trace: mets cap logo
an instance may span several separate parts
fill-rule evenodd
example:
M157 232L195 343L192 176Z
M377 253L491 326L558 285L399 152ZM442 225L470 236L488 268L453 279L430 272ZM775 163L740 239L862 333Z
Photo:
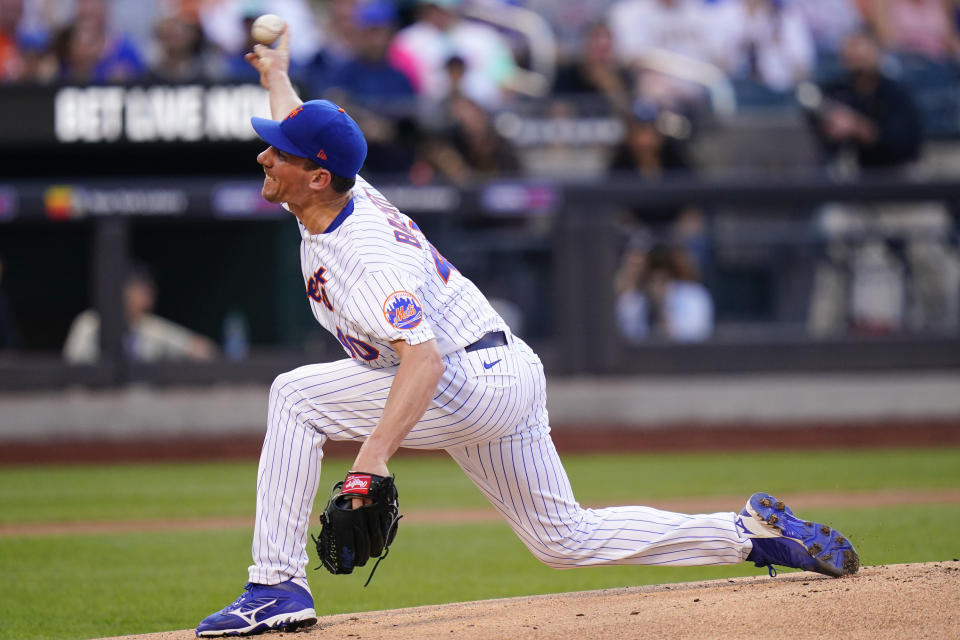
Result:
M393 327L403 330L412 329L419 325L423 317L422 307L414 295L405 291L393 292L386 300L383 309L386 319Z

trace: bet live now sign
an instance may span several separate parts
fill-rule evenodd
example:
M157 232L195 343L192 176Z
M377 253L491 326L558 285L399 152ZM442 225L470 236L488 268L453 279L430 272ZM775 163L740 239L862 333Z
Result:
M57 90L54 99L54 128L56 140L63 143L97 143L130 142L134 143L244 141L254 139L256 135L250 123L250 116L270 117L268 92L257 84L206 86L194 85L134 87L108 86L82 87L64 87Z

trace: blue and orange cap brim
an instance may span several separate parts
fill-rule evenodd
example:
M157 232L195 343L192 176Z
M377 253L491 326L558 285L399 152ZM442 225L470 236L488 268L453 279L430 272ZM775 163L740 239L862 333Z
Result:
M251 124L258 135L266 142L277 149L288 154L304 158L308 158L309 154L300 149L284 134L280 128L281 122L264 118L256 117L251 117Z

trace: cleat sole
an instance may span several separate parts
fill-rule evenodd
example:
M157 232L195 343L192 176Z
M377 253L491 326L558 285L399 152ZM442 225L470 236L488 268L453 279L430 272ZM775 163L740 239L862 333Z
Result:
M309 627L313 626L317 623L317 618L308 618L308 619L297 621L281 626L278 630L285 632L294 632Z
M755 550L760 543L763 553L773 553L767 560L751 558L758 566L774 564L817 572L834 577L839 577L856 573L859 568L859 556L847 538L827 525L798 519L784 502L768 494L753 495L741 515L749 515L765 532L755 531L751 536L755 541ZM772 548L765 540L771 538L780 538L788 545L795 545L795 551L780 551L783 547Z

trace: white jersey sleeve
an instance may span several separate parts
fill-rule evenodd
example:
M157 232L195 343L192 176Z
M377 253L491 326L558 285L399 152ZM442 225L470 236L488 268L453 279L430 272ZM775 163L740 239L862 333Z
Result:
M412 345L428 341L435 337L430 322L425 318L424 305L418 293L423 285L423 274L407 273L393 269L384 269L370 273L355 286L343 310L344 315L356 326L362 328L367 334L388 342L403 340Z
M399 339L415 345L435 338L440 353L446 355L471 344L488 332L506 329L506 325L475 285L458 271L429 241L418 226L359 176L351 200L323 233L311 234L301 225L301 265L309 303L316 320L335 336L350 356L372 367L390 366L400 361L391 344Z

